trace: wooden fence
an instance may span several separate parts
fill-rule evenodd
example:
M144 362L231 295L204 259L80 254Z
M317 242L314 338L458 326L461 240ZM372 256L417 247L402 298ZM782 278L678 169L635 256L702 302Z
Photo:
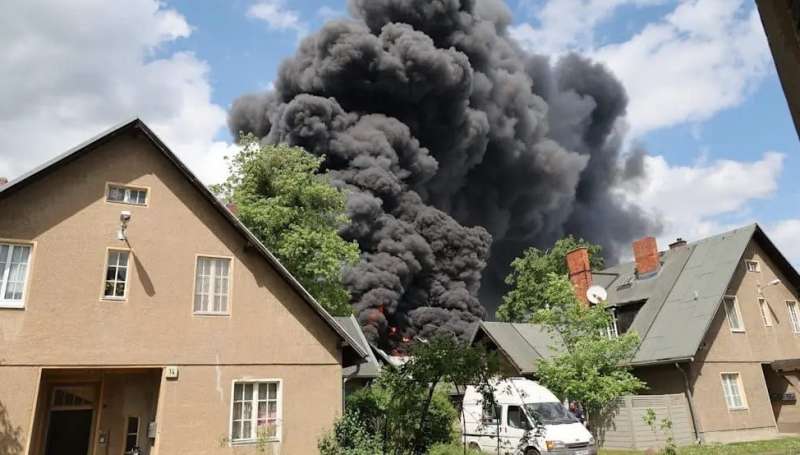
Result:
M667 438L671 435L678 446L689 445L695 442L695 437L691 415L686 397L682 394L671 394L669 395L644 395L626 396L619 399L616 407L608 416L605 423L599 433L599 440L601 447L612 449L632 449L645 450L649 448L660 448L664 446ZM649 408L655 412L655 431L644 421ZM672 422L672 430L661 430L661 422L666 418Z

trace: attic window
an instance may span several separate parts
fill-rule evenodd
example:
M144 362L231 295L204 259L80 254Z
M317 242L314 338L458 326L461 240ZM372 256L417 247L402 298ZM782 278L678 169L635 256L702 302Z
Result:
M107 189L107 202L119 203L144 206L147 204L148 190L144 188L139 188L113 184L108 184Z
M747 271L750 272L760 272L760 264L758 261L750 260L746 260L745 262Z

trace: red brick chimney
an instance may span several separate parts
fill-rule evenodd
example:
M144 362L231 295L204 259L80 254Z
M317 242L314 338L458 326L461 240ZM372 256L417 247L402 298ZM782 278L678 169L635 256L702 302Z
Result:
M0 177L0 187L2 187L8 184L8 179L4 177Z
M592 274L589 259L589 253L587 247L581 247L567 253L566 258L567 267L569 272L569 278L573 285L578 298L584 305L588 306L589 304L586 293L588 289L592 286Z
M231 202L230 202L225 205L228 210L234 215L237 215L238 217L238 207L235 203Z
M638 275L646 275L657 271L660 265L659 254L655 237L649 236L633 242L633 250L636 266L636 271Z

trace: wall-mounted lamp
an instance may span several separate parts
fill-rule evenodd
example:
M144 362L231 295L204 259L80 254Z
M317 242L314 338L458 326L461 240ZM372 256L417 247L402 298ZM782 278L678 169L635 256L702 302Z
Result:
M127 211L122 211L120 214L120 228L118 231L117 236L118 240L123 241L127 241L127 228L132 216L131 212Z

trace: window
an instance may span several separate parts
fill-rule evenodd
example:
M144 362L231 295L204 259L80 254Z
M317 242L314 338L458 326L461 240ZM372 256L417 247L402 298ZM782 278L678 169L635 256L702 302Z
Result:
M281 415L280 382L276 381L268 382L238 382L234 384L232 411L231 442L253 442L265 438L269 440L280 440L281 430Z
M747 408L746 402L742 390L743 389L739 373L722 373L722 382L724 395L726 403L729 409L734 410Z
M527 419L521 407L519 406L509 406L507 410L507 423L510 427L519 429L523 429L527 430L529 427Z
M758 302L763 324L766 327L771 327L773 324L769 306L765 298L758 298Z
M122 203L136 205L146 205L147 201L147 190L142 188L136 188L118 185L108 185L107 201L109 202Z
M491 403L485 402L483 404L482 417L481 419L482 425L498 425L500 422L500 418L502 411L499 405L492 406Z
M793 333L800 334L800 313L798 310L797 303L794 301L787 301L788 311Z
M109 250L108 254L104 287L104 298L121 300L126 298L127 294L127 280L128 274L129 252L120 250Z
M224 258L199 257L197 262L196 273L194 307L194 312L203 314L227 314L228 310L230 259Z
M736 332L744 332L745 330L742 318L737 299L733 296L727 296L723 299L727 317L731 331Z
M745 262L747 271L750 272L760 272L760 264L758 261L750 260L746 260Z
M139 417L128 417L126 426L125 447L125 452L126 454L133 451L134 448L138 447L139 429L140 420Z
M0 307L11 308L24 308L24 296L31 251L31 246L27 245L0 243Z

